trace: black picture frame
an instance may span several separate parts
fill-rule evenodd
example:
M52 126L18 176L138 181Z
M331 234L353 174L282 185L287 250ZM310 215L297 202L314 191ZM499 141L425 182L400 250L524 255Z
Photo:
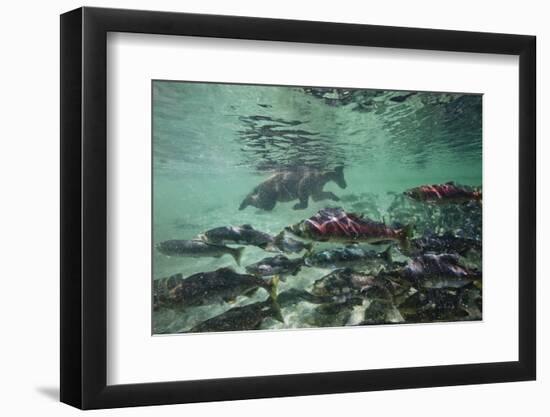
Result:
M532 380L536 378L536 147L535 141L536 75L536 38L531 36L349 24L242 17L96 8L84 7L61 15L61 358L61 401L79 408L88 409L275 397ZM505 362L265 376L107 386L107 304L107 122L106 99L107 95L106 50L108 32L121 32L329 44L515 55L519 57L519 327L519 361Z

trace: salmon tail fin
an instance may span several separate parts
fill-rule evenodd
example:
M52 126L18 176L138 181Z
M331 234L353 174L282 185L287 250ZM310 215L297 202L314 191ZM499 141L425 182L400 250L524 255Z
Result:
M259 248L263 250L268 252L272 252L276 250L278 250L274 244L274 242L272 241L270 242L262 243L257 245Z
M390 244L382 253L382 257L385 261L389 263L393 263L392 254L391 252L392 248L392 244Z
M277 234L270 243L270 246L282 252L283 252L283 246L282 244L284 240L284 230L283 230Z
M274 318L284 324L284 320L279 303L277 298L278 296L278 286L280 279L278 275L276 275L271 279L270 286L270 295L269 299L271 303Z
M231 252L231 254L234 258L238 266L242 265L241 264L241 260L245 247L240 247L233 249Z
M408 250L409 250L410 246L410 239L412 238L414 230L414 226L412 224L408 224L401 229L400 234L399 244L401 249Z
M278 287L280 280L280 276L278 275L274 275L269 282L269 291L270 297L273 299L277 299Z

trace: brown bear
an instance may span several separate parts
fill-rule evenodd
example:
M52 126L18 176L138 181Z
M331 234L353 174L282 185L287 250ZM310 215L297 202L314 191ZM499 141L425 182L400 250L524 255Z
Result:
M339 199L334 193L323 191L324 185L330 181L334 181L339 187L343 189L347 187L343 172L343 166L330 171L325 171L306 167L297 169L281 171L273 175L259 185L244 199L239 208L240 211L250 205L265 210L269 211L273 209L277 202L286 202L298 199L300 201L292 207L296 210L307 208L310 195L314 201L319 201L329 199L335 201L339 201Z

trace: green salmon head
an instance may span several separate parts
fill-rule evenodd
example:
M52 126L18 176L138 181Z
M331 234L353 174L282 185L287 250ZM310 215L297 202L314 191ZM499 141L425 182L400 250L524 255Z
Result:
M286 226L284 230L293 234L296 235L299 233L300 233L300 231L297 225L292 225L290 226Z
M286 227L285 230L299 237L305 238L309 237L309 232L306 225L302 222L297 224Z
M411 189L406 191L405 190L404 194L409 197L416 200L420 200L422 196L419 190L417 189Z

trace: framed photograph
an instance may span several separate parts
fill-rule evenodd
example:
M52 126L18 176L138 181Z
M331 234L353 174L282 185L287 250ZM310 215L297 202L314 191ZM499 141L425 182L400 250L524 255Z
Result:
M535 40L532 36L84 7L61 15L61 401L85 409L534 380L536 376Z

